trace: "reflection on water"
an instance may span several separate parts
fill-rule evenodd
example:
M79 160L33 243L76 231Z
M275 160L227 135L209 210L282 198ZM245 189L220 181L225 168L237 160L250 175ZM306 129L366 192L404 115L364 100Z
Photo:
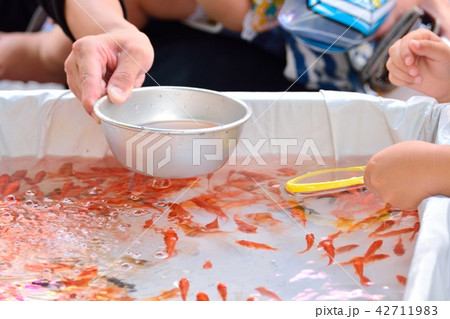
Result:
M183 278L190 283L182 292L188 301L204 298L215 300L401 300L419 225L417 212L395 211L376 200L372 194L361 189L296 201L284 191L283 186L288 179L316 168L303 166L296 169L271 165L263 167L224 167L208 177L176 180L157 179L131 172L121 167L111 158L102 161L76 158L48 158L37 161L33 159L4 159L0 164L0 293L0 300L182 300L178 283Z

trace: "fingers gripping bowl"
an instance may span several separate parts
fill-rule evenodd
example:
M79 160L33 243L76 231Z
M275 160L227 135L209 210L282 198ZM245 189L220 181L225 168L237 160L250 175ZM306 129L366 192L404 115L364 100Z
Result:
M251 114L250 108L243 102L221 93L209 90L185 87L146 87L135 89L127 102L121 105L112 104L106 96L99 99L94 106L94 112L100 120L104 134L112 152L119 162L130 169L144 174L162 178L185 178L204 175L213 172L225 164L236 145L241 133L244 124L249 118Z

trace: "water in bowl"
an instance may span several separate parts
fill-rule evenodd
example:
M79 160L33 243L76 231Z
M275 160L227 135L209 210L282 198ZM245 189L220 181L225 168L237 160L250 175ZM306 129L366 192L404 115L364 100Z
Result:
M197 120L169 120L167 121L157 121L144 124L142 126L150 128L162 129L181 130L200 129L214 127L218 125L207 121Z

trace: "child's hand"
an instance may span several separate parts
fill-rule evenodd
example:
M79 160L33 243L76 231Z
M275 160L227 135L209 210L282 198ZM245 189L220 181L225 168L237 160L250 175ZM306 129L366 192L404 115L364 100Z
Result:
M407 86L413 89L435 98L440 102L450 102L450 47L431 31L424 29L418 29L408 34L393 44L389 50L390 59L387 62L386 66L389 71L389 80L394 84L400 86Z
M440 145L418 141L407 141L390 146L376 154L372 157L367 165L364 178L366 187L386 202L397 208L408 210L412 210L416 209L422 200L433 195L439 194L439 185L438 181L440 172L436 169L435 161Z

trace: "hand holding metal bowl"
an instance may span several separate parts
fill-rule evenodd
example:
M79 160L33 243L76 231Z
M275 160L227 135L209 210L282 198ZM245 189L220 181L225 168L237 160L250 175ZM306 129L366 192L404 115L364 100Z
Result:
M221 93L209 90L184 87L147 87L135 89L127 102L121 105L112 104L106 96L98 100L94 107L95 114L100 119L104 134L112 152L119 162L130 169L144 174L161 178L185 178L199 176L213 172L225 164L237 143L244 124L249 118L251 114L250 108L243 102Z

